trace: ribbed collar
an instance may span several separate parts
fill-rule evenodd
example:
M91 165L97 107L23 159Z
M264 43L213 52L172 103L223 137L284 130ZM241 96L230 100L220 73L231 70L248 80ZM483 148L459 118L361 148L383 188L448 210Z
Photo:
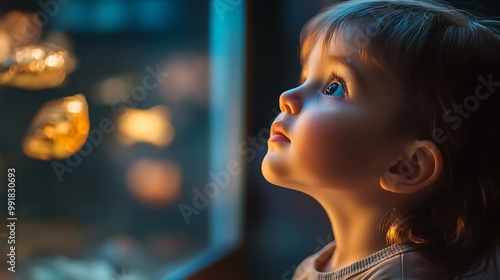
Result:
M335 249L335 241L333 241L316 254L313 260L313 270L316 275L318 280L343 280L366 270L394 256L406 252L418 249L415 245L403 244L400 243L392 245L377 252L348 266L336 271L330 272L320 272L317 270L318 264L318 259L328 259L333 253Z

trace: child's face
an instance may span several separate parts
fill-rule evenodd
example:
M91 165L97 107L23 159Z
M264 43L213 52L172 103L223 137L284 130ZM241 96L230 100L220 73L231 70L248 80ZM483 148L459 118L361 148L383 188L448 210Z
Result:
M378 187L380 178L401 151L403 140L388 134L392 122L397 116L397 112L402 104L403 91L397 81L387 74L368 68L361 60L355 47L355 33L346 30L343 34L335 36L336 40L328 51L329 57L339 57L331 60L318 44L313 48L303 69L303 76L307 79L304 83L281 94L279 101L282 113L275 120L273 127L278 123L282 125L282 129L288 140L281 137L273 137L273 130L268 143L268 152L262 163L262 170L265 177L271 183L296 189L306 192L310 192L319 187L347 187L354 190L360 185ZM331 79L333 72L337 78ZM351 69L345 65L351 65Z

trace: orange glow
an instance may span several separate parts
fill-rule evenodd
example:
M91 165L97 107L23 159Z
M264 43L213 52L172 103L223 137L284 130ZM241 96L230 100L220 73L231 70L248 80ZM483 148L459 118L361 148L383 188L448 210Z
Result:
M127 109L121 117L118 123L118 130L120 133L122 142L127 145L131 145L137 142L146 142L161 147L166 146L172 142L174 135L174 129L170 122L170 113L165 106L156 106L147 110L131 109Z
M40 39L42 32L42 24L39 17L34 13L26 13L19 11L11 11L6 14L1 21L2 29L6 31L10 35L15 46L25 45L32 44Z
M23 149L25 154L30 157L41 160L62 159L69 157L78 151L86 141L90 127L87 102L82 93L75 95L48 102L42 106L34 117L23 141Z
M387 232L386 237L387 241L391 243L391 244L398 241L398 236L397 227L393 226L390 226Z
M0 84L12 86L26 89L35 90L59 86L65 79L68 74L74 70L74 62L67 51L60 47L53 45L45 44L43 45L31 45L14 49L12 57L13 60L8 69L0 73Z
M162 206L172 201L179 196L182 178L181 170L176 163L165 161L158 161L145 159L137 162L130 167L127 174L127 182L130 192L142 202L147 205L152 206Z
M11 53L11 48L12 48L10 39L9 35L5 32L4 31L0 31L0 64L5 62L7 60Z

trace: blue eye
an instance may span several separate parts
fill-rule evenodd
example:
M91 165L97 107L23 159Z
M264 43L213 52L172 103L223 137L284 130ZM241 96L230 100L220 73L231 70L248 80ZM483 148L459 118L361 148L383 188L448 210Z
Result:
M331 82L327 87L324 93L326 95L330 95L336 97L345 97L345 94L341 84L337 82Z
M345 84L342 79L341 79L336 75L332 74L330 78L330 82L323 92L326 96L327 95L335 97L345 97L347 94L347 92Z

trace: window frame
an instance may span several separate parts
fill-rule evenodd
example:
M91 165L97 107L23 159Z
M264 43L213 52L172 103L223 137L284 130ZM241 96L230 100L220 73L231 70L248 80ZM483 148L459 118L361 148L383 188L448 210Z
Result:
M245 117L246 112L244 106L246 66L246 39L245 35L246 23L246 1L239 0L224 4L222 11L217 1L213 1L210 8L209 43L210 48L209 53L210 63L209 67L210 95L210 142L209 171L215 173L227 170L230 163L239 167L237 174L230 174L228 186L221 188L216 196L211 199L209 207L209 240L210 246L192 258L176 264L169 264L178 268L161 278L165 280L183 279L198 272L226 256L233 251L241 244L243 233L243 183L245 167L241 155L238 150L239 144L243 142ZM214 179L209 175L211 183Z

